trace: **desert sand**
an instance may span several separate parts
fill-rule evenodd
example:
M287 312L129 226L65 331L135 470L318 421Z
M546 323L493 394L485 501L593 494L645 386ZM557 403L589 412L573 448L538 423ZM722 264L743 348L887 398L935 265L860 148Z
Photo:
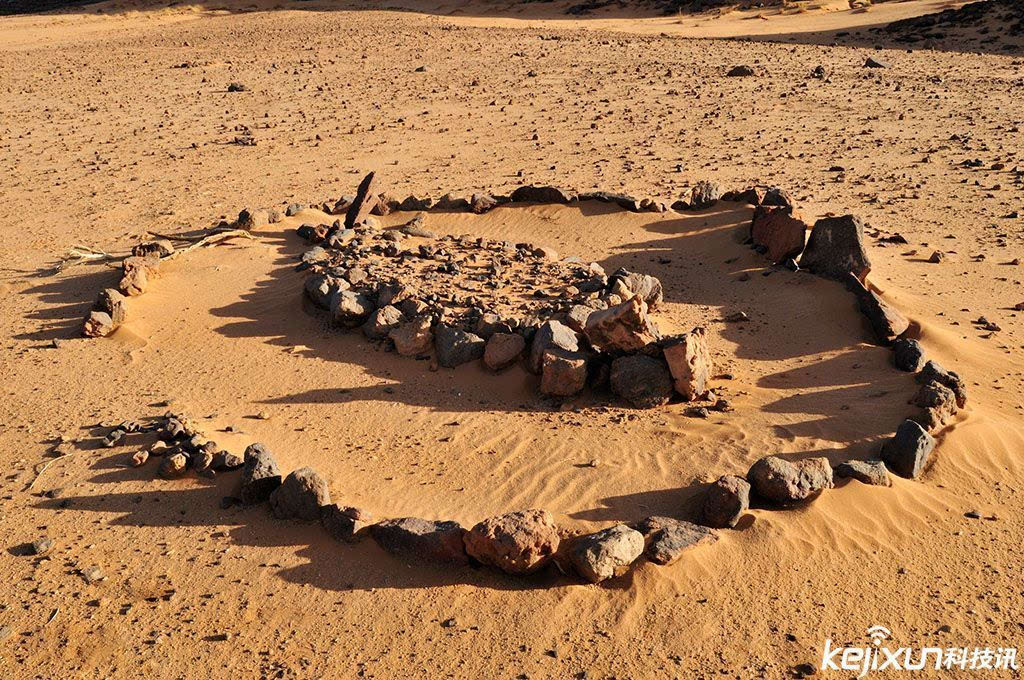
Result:
M568 19L558 8L426 5L338 9L324 3L107 4L52 14L0 17L0 229L1 531L6 543L0 562L0 666L13 678L203 677L780 678L820 662L823 642L864 645L869 626L885 625L900 646L1023 647L1024 409L1023 311L1024 63L1019 35L988 49L976 37L911 49L857 29L956 5L925 0L881 5L859 14L838 6L751 20L746 12L676 16L612 14ZM871 458L904 417L914 377L892 370L890 350L874 345L849 295L836 282L777 270L740 242L751 208L725 201L699 212L631 213L603 204L503 206L483 215L429 212L425 224L436 232L542 244L613 270L621 265L654 275L665 285L665 325L709 328L716 365L714 388L735 410L694 419L683 402L644 411L586 396L558 405L540 397L518 367L496 376L475 365L436 370L334 328L302 299L300 224L334 220L311 208L223 245L196 250L163 267L145 296L129 300L130 320L107 339L81 339L82 320L100 290L118 283L115 261L56 267L75 244L122 256L147 235L205 229L249 206L316 205L349 193L373 169L394 196L509 191L527 182L673 199L701 179L734 189L760 183L787 188L808 220L853 212L868 222L873 287L908 316L928 354L965 377L971 401L939 435L934 462L918 481L894 477L891 489L844 482L807 505L785 511L753 506L738 526L666 567L641 562L625 576L594 586L552 568L522 579L489 569L409 564L367 540L351 546L334 541L313 524L274 520L264 507L221 509L234 477L165 479L128 463L140 444L100 447L105 426L175 410L190 413L219 444L237 453L256 440L272 448L285 472L308 465L327 477L335 501L371 509L375 516L458 520L465 527L505 511L544 507L569 531L590 531L652 515L684 516L705 484L722 474L742 474L761 456ZM25 554L24 545L45 536L55 544L43 557ZM739 63L753 67L754 77L725 77ZM384 226L407 222L411 213L392 213ZM769 41L708 39L758 35ZM889 68L864 69L870 55ZM724 321L741 310L749 322Z

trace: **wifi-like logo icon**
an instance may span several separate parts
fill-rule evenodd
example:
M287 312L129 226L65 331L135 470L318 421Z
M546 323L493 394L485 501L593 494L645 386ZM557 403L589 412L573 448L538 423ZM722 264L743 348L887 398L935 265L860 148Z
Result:
M867 633L871 639L874 646L880 645L883 641L891 636L891 631L885 627L880 625L876 625L867 629Z

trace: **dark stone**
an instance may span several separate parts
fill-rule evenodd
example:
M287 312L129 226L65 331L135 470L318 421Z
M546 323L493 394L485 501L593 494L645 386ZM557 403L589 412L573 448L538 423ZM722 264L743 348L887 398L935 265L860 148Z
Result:
M910 323L908 319L895 308L884 301L872 291L867 288L855 274L851 272L847 276L847 287L857 298L859 309L867 320L878 343L885 346L890 345L909 328Z
M486 344L484 340L477 335L440 323L435 330L435 348L437 355L438 363L442 366L450 368L478 359L483 356Z
M760 205L782 207L793 209L794 205L794 201L788 192L779 187L773 187L765 191Z
M576 352L579 348L578 336L571 328L555 320L548 320L539 327L534 335L527 364L529 370L536 374L541 372L544 354L548 349L560 349L569 352Z
M575 196L555 187L527 185L518 188L511 193L511 201L516 202L568 204Z
M748 510L749 506L750 483L740 477L733 475L725 475L710 485L705 495L702 510L703 521L707 526L715 528L734 528L742 514Z
M800 266L819 276L839 281L844 283L851 272L860 280L864 280L870 270L870 263L864 243L864 222L851 214L839 217L823 218L815 223L800 261Z
M660 360L644 355L633 355L617 358L612 362L610 380L612 391L618 396L638 408L650 408L666 404L670 399L673 392L673 382L668 367Z
M655 516L647 518L632 526L644 536L646 543L645 553L649 560L660 565L668 565L678 560L684 551L697 545L715 542L718 538L717 532L706 527L676 519Z
M241 476L239 497L245 505L252 505L269 500L270 496L281 485L281 473L273 456L262 443L255 443L246 448L244 455L244 462Z
M746 65L737 65L729 70L726 75L729 77L745 77L754 76L755 74L754 70L750 67Z
M343 507L336 504L328 504L320 508L320 518L322 526L328 534L337 540L348 542L357 542L364 534L364 530L372 520L371 514L362 509L350 507Z
M911 372L917 372L925 365L925 353L923 348L917 340L906 338L896 339L893 345L893 358L896 368L902 371Z
M946 370L937 361L931 360L926 362L916 377L916 381L921 384L935 381L949 388L954 393L958 408L964 408L967 400L966 385L960 376L956 372Z
M716 204L721 195L721 191L718 185L714 183L702 180L697 183L692 189L689 203L691 208L697 210L705 209L711 207Z
M345 215L345 226L350 229L363 222L369 217L379 201L379 191L374 172L369 172L359 185L355 198Z
M274 490L269 499L271 508L275 516L280 519L299 519L307 521L314 521L320 519L321 507L330 504L330 495L327 483L321 476L309 467L303 467L290 473L279 487Z
M892 438L883 444L881 451L881 457L889 469L896 474L909 479L916 479L925 468L935 444L935 440L919 423L908 419L901 424Z
M371 534L381 547L392 554L419 561L464 564L468 562L463 539L466 530L454 521L430 521L417 518L402 518L383 521L371 527Z

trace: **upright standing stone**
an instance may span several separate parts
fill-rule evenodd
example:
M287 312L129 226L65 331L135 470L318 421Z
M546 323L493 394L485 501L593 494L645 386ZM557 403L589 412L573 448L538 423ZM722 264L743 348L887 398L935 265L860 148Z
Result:
M345 215L345 227L351 229L361 223L369 217L379 201L379 191L374 172L370 172L359 185L356 196Z
M707 337L707 330L698 326L689 333L666 340L663 345L663 353L674 381L675 390L689 401L703 397L708 391L708 384L713 368Z
M246 448L244 455L244 460L240 484L240 497L244 505L251 505L268 500L270 496L281 484L281 475L280 470L273 456L267 448L261 443L255 443Z

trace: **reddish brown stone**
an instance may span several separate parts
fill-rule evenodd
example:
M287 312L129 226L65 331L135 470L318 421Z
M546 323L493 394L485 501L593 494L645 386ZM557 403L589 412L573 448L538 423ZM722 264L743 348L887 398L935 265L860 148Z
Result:
M755 209L751 230L751 235L755 245L767 248L766 255L773 263L779 263L791 258L796 259L804 249L807 226L804 222L791 214L789 208L766 206L760 206Z

